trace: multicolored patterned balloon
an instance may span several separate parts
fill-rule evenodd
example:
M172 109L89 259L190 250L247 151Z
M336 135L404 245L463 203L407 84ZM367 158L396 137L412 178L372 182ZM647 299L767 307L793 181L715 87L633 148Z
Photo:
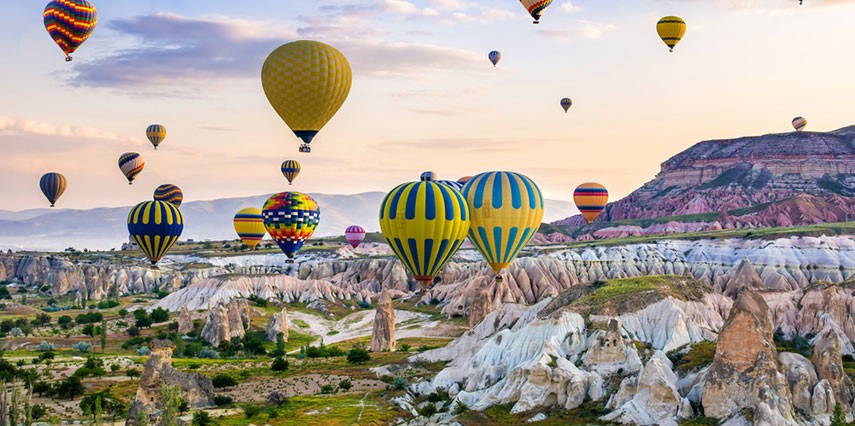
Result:
M153 124L148 126L146 130L146 135L148 139L152 144L156 150L166 137L166 129L163 125L157 124Z
M365 229L360 226L356 225L352 225L345 229L345 237L348 243L355 249L359 246L364 239L366 234Z
M443 184L448 186L458 191L462 191L464 184L457 181L443 180L438 180L437 183Z
M172 204L167 202L154 200L141 203L135 206L129 213L127 221L129 234L154 266L178 240L183 230L184 221L180 210Z
M310 196L297 192L282 192L272 196L266 201L262 210L262 216L266 230L272 238L276 241L280 248L289 258L293 258L307 240L311 237L318 225L320 214L319 206Z
M381 231L388 244L409 271L426 286L430 284L436 275L453 256L465 239L469 228L469 209L462 195L457 191L445 185L430 181L403 183L387 194L381 205L379 220Z
M55 207L55 203L64 192L67 186L67 182L65 177L62 174L54 172L50 172L43 175L40 180L40 188L42 192L51 204L50 207Z
M238 211L234 218L233 222L234 228L243 243L248 246L252 251L260 242L266 233L264 222L262 216L262 209L250 207Z
M544 215L544 205L541 191L531 179L519 173L494 171L478 174L465 185L463 192L471 213L471 224L469 234L469 239L487 261L497 274L511 263L539 229Z
M288 181L290 186L292 184L293 180L295 180L299 174L301 170L301 166L299 162L295 160L285 160L281 165L281 171L283 175Z
M535 24L539 24L539 20L542 14L547 7L551 4L553 0L520 0L521 3L535 20L533 23Z
M164 184L157 187L153 195L154 200L169 202L179 208L183 201L183 193L180 188L175 185L169 184Z
M95 6L87 0L53 0L46 5L43 14L44 26L54 41L66 55L66 61L72 61L70 54L89 38L97 23L97 12Z
M120 169L127 179L130 185L139 173L143 170L145 163L140 154L135 152L128 152L123 154L119 157L118 164Z
M599 214L601 214L608 202L608 191L604 186L598 183L590 182L582 184L576 188L573 195L576 206L589 223L593 222Z
M797 117L792 120L792 124L795 130L799 132L804 130L808 124L806 119L803 117Z

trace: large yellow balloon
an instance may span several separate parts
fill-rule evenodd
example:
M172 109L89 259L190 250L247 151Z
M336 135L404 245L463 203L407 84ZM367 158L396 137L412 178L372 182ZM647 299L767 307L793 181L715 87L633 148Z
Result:
M510 172L489 172L479 174L467 182L462 191L470 210L471 221L469 239L482 254L496 273L509 266L523 248L531 239L540 227L544 214L544 205L541 191L531 179L521 174Z
M304 143L301 147L300 152L310 152L309 144L316 135L338 111L348 96L352 82L352 75L350 65L344 55L334 47L315 41L302 40L280 46L269 55L262 68L262 83L265 94L273 107L282 119L289 127Z
M660 19L657 24L657 33L665 44L673 51L673 49L682 38L686 31L686 24L683 19L675 16L667 16Z

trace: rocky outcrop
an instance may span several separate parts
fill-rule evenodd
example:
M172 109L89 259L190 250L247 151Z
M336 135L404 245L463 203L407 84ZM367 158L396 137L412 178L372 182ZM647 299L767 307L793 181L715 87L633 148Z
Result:
M689 400L681 396L678 390L678 378L672 371L672 364L661 351L657 351L644 367L639 375L625 378L622 382L619 390L610 400L607 407L615 410L602 418L608 421L614 421L629 425L649 425L672 424L676 419L692 417L693 411Z
M159 424L160 416L163 407L162 390L163 385L173 386L178 389L181 400L186 402L190 408L200 408L214 406L214 392L211 378L195 373L185 373L178 371L171 367L171 361L172 353L175 347L171 341L163 340L155 340L152 344L150 357L145 364L141 374L136 395L127 418L127 425L135 425L140 412L149 418L148 424Z
M388 291L383 291L380 296L376 306L376 311L374 319L373 328L370 346L371 351L377 352L388 351L394 351L396 346L395 327L395 315L391 297Z
M289 337L288 333L289 329L288 330L287 308L283 307L282 311L277 314L270 314L266 328L266 332L268 340L273 341L277 341L277 336L281 333L285 342L287 342Z
M735 299L742 290L757 290L765 288L764 282L748 258L744 258L734 273L727 281L722 289L724 294Z
M715 358L707 373L702 398L703 409L706 416L722 419L739 416L740 411L746 409L753 412L755 423L780 425L793 424L793 405L787 379L778 361L778 356L773 338L773 329L767 304L757 292L743 291L733 306L730 315L719 334Z
M469 327L473 328L483 320L493 309L493 305L490 293L486 287L487 286L482 286L476 294L470 308L469 321Z
M632 344L627 345L622 336L619 322L615 319L610 319L606 329L595 332L591 335L589 348L582 358L582 363L588 370L595 371L602 375L617 373L624 374L638 371L642 365L636 349Z
M187 333L193 330L194 326L189 309L185 306L180 309L178 319L178 333Z
M797 409L805 413L822 414L826 411L816 412L813 411L813 393L818 381L815 370L811 362L802 355L788 352L781 352L778 358L786 377L791 392L793 405Z
M849 377L843 367L839 339L837 335L833 330L829 330L817 337L814 345L813 362L816 369L816 373L819 379L827 381L834 393L835 401L840 403L846 413L849 411L855 398L855 391Z
M248 302L244 299L233 299L227 303L220 303L213 307L208 309L208 316L200 336L213 346L217 347L221 342L238 338L243 338L250 323L250 318L251 314Z

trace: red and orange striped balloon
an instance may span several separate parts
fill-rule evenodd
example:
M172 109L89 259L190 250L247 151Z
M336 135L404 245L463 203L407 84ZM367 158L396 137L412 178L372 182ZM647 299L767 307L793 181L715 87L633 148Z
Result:
M604 186L598 183L589 182L579 185L574 192L574 202L579 210L589 223L592 223L596 218L604 209L608 202L608 191Z
M46 7L43 13L44 26L54 41L66 55L66 61L72 61L70 54L89 38L97 23L97 12L95 6L87 0L52 0Z

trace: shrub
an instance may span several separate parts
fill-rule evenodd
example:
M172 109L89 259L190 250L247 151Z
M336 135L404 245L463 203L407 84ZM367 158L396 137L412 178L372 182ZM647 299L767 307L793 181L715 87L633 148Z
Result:
M146 356L150 355L151 351L150 350L147 346L140 346L142 347L138 348L136 352L138 356Z
M212 348L207 346L203 347L199 353L198 357L200 358L204 358L213 359L219 358L219 353Z
M253 404L248 404L243 406L243 410L247 418L252 418L257 416L261 411L261 407L258 406Z
M219 373L212 378L212 383L215 388L223 388L235 386L237 385L237 381L229 375L223 373Z
M350 350L347 354L347 359L349 363L354 364L363 364L366 362L370 361L371 357L367 350L363 348L355 347Z
M288 369L289 367L289 362L285 359L281 357L276 357L273 361L271 365L271 370L276 371L284 371Z
M196 411L193 415L192 422L192 426L207 426L215 424L207 412L203 411Z
M430 402L424 406L420 411L420 415L427 417L429 417L437 413L437 408L435 404L431 402Z
M44 417L47 413L46 409L43 405L39 404L34 404L36 405L33 405L31 410L32 418L35 419L40 419Z
M407 387L408 383L406 379L402 377L395 377L392 386L394 390L405 390Z
M50 351L54 349L54 345L45 341L41 341L39 345L38 350L44 352L46 351Z
M134 325L127 328L127 334L131 337L136 337L140 336L140 329L138 326Z
M404 352L409 352L411 348L412 347L408 344L402 344L398 349L399 351Z
M214 404L219 407L219 406L223 406L231 404L235 401L230 396L222 395L215 395L214 398Z
M156 323L160 323L163 322L168 321L169 317L169 312L161 307L158 307L153 310L150 315L151 320Z
M347 391L351 389L352 385L351 381L347 379L343 379L339 384L339 388L345 391Z
M128 310L124 308L121 308L118 312L119 316L122 318L123 318L128 314Z
M77 350L82 353L86 353L87 352L91 349L92 345L86 342L82 341L80 341L72 346L72 348Z
M321 394L331 394L335 393L335 387L329 384L324 384L326 385L321 386L320 391Z
M469 407L464 403L458 400L456 403L453 413L454 415L459 416L465 414L468 410L469 412Z

